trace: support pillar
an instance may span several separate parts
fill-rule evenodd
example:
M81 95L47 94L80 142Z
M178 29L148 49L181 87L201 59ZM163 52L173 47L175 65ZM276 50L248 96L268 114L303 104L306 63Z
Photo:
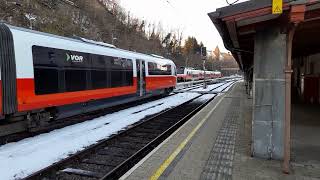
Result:
M253 80L254 84L253 91L253 109L252 136L253 143L252 146L252 155L256 157L281 160L284 156L284 130L285 108L285 72L284 70L286 66L287 56L287 35L282 33L279 28L271 27L270 28L256 32L254 56L254 65Z

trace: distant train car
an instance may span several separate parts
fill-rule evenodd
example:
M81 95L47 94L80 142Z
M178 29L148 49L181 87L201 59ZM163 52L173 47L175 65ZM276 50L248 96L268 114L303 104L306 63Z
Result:
M206 77L209 77L211 79L218 78L222 77L222 76L221 72L217 71L206 71Z
M72 39L16 27L4 24L0 24L0 45L1 85L0 116L2 120L15 121L28 119L26 127L35 127L51 120L63 118L137 100L156 95L166 94L172 91L176 85L176 68L174 63L170 60L159 56L142 54L119 49L111 45L84 39Z
M177 78L178 82L191 81L193 77L191 71L192 73L192 69L183 67L180 67L177 71Z
M195 81L199 80L203 80L204 78L209 79L219 78L223 75L221 75L221 72L217 71L205 71L205 75L203 70L198 70L191 68L180 67L177 72L177 74L178 82Z
M213 71L213 78L221 78L222 77L222 73L218 71Z

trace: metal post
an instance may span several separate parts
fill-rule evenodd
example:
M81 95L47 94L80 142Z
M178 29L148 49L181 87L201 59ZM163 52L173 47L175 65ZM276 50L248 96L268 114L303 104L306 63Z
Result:
M206 78L206 74L205 70L206 72L205 63L206 58L204 54L203 56L204 52L203 54L203 47L201 47L200 50L202 52L200 52L202 60L203 60L203 69L204 77L203 88L206 89L207 87Z
M203 64L204 78L204 87L202 88L206 89L207 88L206 75L205 61L206 60L203 60Z
M291 78L293 70L292 69L292 47L293 39L296 27L297 26L293 26L289 31L287 41L287 62L285 72L285 121L284 150L283 173L289 173L290 171L290 157L291 147L290 143L291 129Z

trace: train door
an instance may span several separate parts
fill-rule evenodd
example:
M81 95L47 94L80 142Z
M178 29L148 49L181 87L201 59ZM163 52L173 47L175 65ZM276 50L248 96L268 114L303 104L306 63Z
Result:
M145 65L145 61L141 60L136 60L137 74L137 93L139 96L143 96L144 95L146 91L145 92L146 86L146 76Z

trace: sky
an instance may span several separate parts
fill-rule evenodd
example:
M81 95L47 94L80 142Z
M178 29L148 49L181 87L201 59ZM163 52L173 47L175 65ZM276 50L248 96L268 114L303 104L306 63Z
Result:
M165 31L169 32L172 30L176 30L178 29L183 32L183 37L186 38L189 36L193 36L197 38L197 40L203 42L206 47L207 45L207 50L214 50L218 45L220 50L227 51L224 47L223 42L218 32L207 14L214 11L218 8L228 5L226 0L158 0L119 0L122 7L129 11L131 15L155 24L161 23ZM236 0L229 0L230 4L231 3ZM241 0L238 2L242 2L247 0Z

